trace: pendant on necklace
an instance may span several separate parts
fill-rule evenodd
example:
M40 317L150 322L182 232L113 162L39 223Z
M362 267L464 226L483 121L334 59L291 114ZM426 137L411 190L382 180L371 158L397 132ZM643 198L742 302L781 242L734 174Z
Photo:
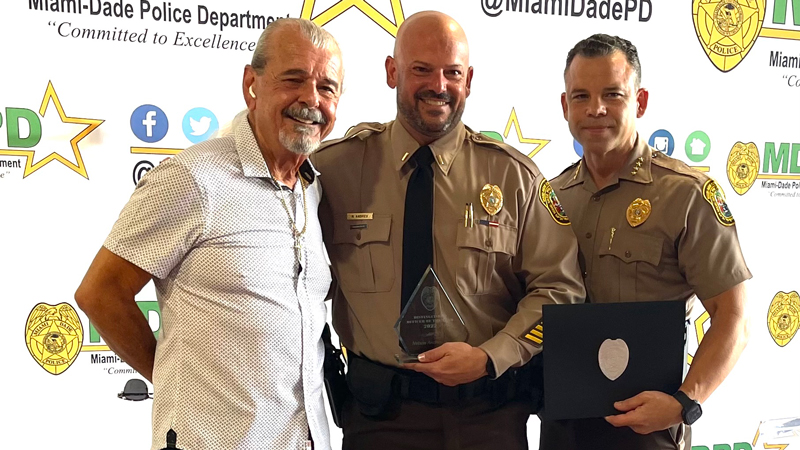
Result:
M295 243L294 247L296 255L298 262L302 261L302 246L300 242L299 237L295 237Z

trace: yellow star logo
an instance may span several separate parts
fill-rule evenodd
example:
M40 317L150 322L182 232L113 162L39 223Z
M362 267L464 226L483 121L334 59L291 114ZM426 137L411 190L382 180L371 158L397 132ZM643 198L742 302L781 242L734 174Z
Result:
M86 125L86 127L69 141L77 164L73 163L59 154L54 152L44 158L35 164L33 162L35 150L22 150L0 149L0 155L14 156L27 158L23 174L23 178L35 172L52 161L57 160L75 172L88 179L88 175L78 145L79 142L105 121L103 120L68 117L65 113L51 81L49 82L39 110L39 116L44 117L49 101L52 101L57 111L62 122L81 125Z
M316 0L304 0L300 18L311 20L319 26L323 26L351 8L359 10L384 30L394 37L396 37L398 27L402 24L404 17L401 0L390 0L394 22L378 11L365 0L340 0L329 8L316 16L312 18Z
M546 146L551 141L546 139L539 139L523 137L519 121L514 108L512 106L512 110L508 120L503 134L504 138L507 138L511 129L512 125L514 126L519 143L524 144L534 144L536 147L528 154L528 158L532 158Z

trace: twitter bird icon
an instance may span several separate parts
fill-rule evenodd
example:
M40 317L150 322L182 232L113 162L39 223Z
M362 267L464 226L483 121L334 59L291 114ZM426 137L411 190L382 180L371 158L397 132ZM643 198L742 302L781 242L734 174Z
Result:
M198 143L207 139L219 128L219 124L215 115L208 109L200 107L196 107L188 111L183 118L182 126L184 134L188 140L194 143Z
M192 130L191 135L194 136L200 136L206 134L209 129L212 120L209 116L202 116L199 121L195 120L193 117L189 117L190 126Z

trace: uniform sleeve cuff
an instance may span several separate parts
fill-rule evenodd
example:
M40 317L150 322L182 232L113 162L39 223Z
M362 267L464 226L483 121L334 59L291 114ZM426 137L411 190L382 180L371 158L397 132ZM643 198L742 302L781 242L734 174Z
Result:
M501 332L479 346L488 356L494 365L496 378L500 376L511 367L518 367L528 362L532 356L541 350L532 346L525 345L507 334Z

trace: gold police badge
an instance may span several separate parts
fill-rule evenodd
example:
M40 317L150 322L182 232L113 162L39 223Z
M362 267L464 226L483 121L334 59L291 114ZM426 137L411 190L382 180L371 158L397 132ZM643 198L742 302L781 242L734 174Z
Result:
M540 183L539 188L539 198L541 202L546 208L555 222L560 225L570 225L570 221L563 207L557 197L555 192L547 180L543 179Z
M731 185L737 194L742 195L746 193L752 186L757 178L760 165L760 158L758 149L754 143L747 143L737 142L730 151L727 163L727 173L729 181Z
M728 72L737 66L747 55L761 31L765 14L765 0L693 0L692 8L695 31L702 46L711 62L721 71Z
M712 207L715 213L717 219L722 225L731 226L735 224L734 219L730 210L726 203L724 193L717 183L713 179L709 179L703 186L703 195L706 200Z
M28 349L31 355L43 369L54 375L59 375L68 369L76 359L82 347L83 333L82 325L77 313L73 307L66 303L61 303L55 306L39 302L32 310L28 317L25 332L25 338Z
M485 184L480 193L480 202L486 212L490 215L495 215L503 208L503 194L498 185Z
M652 210L651 202L645 199L637 198L628 206L626 213L626 219L630 226L635 228L645 222L649 217Z
M767 321L768 328L773 339L778 346L783 347L787 345L795 335L800 324L800 297L797 291L788 293L778 292L773 299L769 307Z

